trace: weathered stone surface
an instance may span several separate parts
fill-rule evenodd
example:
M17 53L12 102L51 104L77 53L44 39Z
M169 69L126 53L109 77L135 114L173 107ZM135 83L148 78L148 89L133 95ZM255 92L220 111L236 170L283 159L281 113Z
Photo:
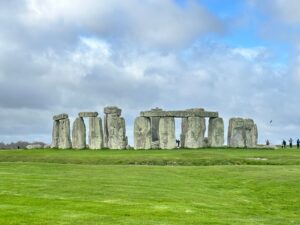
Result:
M194 113L200 112L200 113L205 111L204 108L189 108L191 109L187 109L186 111L191 112L196 112Z
M102 149L104 145L103 135L102 122L101 118L97 117L90 117L89 120L89 148L92 149Z
M108 114L107 121L108 141L108 148L113 149L125 149L127 145L127 141L126 132L125 122L124 118L115 116L110 116L110 114Z
M242 147L240 148L247 147L255 147L257 144L257 127L253 120L252 119L232 118L229 120L228 133L228 146L231 147Z
M197 117L188 117L187 120L187 130L185 138L185 147L188 148L197 148L204 147L204 136L206 128L205 123L205 118Z
M151 145L151 149L159 149L160 147L160 141L159 140L157 141L152 141Z
M86 147L86 127L84 121L82 117L77 117L79 118L76 118L73 124L72 133L72 144L74 149L85 149Z
M104 148L108 148L108 134L107 119L107 115L105 115L104 118L103 134L103 138L104 142L103 145L104 143Z
M26 149L40 149L44 147L40 144L30 144L32 145L28 145L27 144Z
M188 130L188 118L182 118L181 125L180 143L180 145L183 149L185 146L185 144L186 134Z
M134 126L134 148L137 149L150 149L151 147L152 138L151 133L151 123L150 118L144 117L138 117L135 119Z
M160 118L159 125L159 130L160 148L163 149L172 149L176 148L175 126L175 121L173 117L162 117L164 118Z
M54 120L53 123L52 138L51 148L58 148L59 136L59 122L58 120Z
M179 111L148 111L140 112L140 116L151 117L211 117L215 118L218 117L218 112L211 112L203 111L200 109L189 109L191 110Z
M208 145L212 147L222 147L224 144L224 123L222 118L211 118L209 119L208 136Z
M53 116L53 120L57 121L58 120L67 119L68 118L68 114L62 113L64 114L61 114Z
M152 137L152 141L159 141L159 123L160 117L151 117L151 129Z
M59 131L58 148L61 149L65 149L72 148L71 140L70 135L70 123L69 119L61 119L63 120L59 120Z
M245 147L245 140L244 135L245 137L244 126L244 120L241 118L232 118L229 120L228 133L228 146L231 147Z
M122 115L121 114L122 109L121 111L121 109L115 106L109 106L104 108L104 113L107 114L116 114L118 116Z
M77 114L79 115L77 116L82 117L97 117L98 116L98 112L81 112Z
M258 136L257 127L253 120L251 119L246 119L244 120L245 134L245 146L251 148L253 148L257 146L257 142Z

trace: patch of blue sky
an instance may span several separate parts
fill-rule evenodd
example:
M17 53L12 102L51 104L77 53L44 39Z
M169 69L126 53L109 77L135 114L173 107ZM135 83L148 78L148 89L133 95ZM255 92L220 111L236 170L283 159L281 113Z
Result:
M263 28L263 24L266 18L260 11L254 8L250 7L247 1L235 0L197 0L199 3L220 19L224 23L227 28L227 32L220 36L214 35L211 37L216 42L222 43L230 47L235 48L249 48L264 47L268 49L272 52L272 60L275 60L274 63L287 63L289 59L289 54L291 51L291 45L288 43L264 38L261 31Z

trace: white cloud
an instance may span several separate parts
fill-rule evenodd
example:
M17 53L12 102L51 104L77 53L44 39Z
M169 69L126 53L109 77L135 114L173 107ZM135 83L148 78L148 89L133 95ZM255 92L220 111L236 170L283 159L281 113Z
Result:
M242 47L237 48L214 44L201 40L197 42L193 41L213 32L220 32L223 28L221 22L193 0L183 7L170 0L162 1L155 0L105 1L87 0L61 1L47 0L43 1L27 0L25 5L12 1L3 8L0 1L0 16L5 15L6 20L0 20L0 116L6 122L0 128L0 138L11 141L18 137L31 138L35 137L50 141L52 114L67 112L73 119L79 111L92 110L102 113L103 107L110 105L117 105L121 107L127 124L128 134L132 143L133 118L141 111L158 106L167 109L183 109L193 107L204 107L209 110L219 111L226 121L232 116L252 117L257 121L261 132L261 142L270 134L278 140L280 133L279 128L287 123L287 133L293 135L296 127L300 127L299 121L300 115L294 107L298 101L295 97L297 90L285 66L270 64L270 51L264 46L249 48ZM270 118L274 120L275 129L273 135L267 124ZM294 118L287 121L283 118Z
M194 1L189 1L185 7L181 7L171 0L150 0L141 1L137 0L130 0L126 1L116 0L107 1L89 0L84 1L80 0L64 0L60 1L50 0L41 1L35 0L27 0L27 9L21 17L27 27L33 29L45 32L45 28L52 27L58 32L62 32L61 27L68 32L82 31L108 38L120 39L130 43L135 42L152 47L175 47L184 45L189 42L208 32L222 32L223 26L219 20Z

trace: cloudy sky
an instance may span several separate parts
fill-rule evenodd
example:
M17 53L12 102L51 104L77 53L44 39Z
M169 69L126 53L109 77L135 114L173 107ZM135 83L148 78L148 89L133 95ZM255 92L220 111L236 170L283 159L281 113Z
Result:
M104 106L113 105L121 107L127 124L127 133L132 144L133 121L140 111L158 106L168 110L201 107L211 111L218 111L225 121L226 131L229 117L252 117L258 125L260 142L270 139L272 143L280 143L283 138L300 138L300 13L300 2L296 0L156 0L23 0L0 0L0 141L7 142L22 140L51 142L52 115L65 112L73 121L79 111L98 111L102 116Z

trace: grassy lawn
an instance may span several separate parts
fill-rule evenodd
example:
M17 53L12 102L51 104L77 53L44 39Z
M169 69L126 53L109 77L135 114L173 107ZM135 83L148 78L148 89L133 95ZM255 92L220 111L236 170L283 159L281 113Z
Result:
M300 224L300 150L262 150L202 149L200 150L183 150L119 151L107 150L103 151L45 150L30 150L0 151L0 224L94 224L185 224L243 224L247 225L256 224Z

